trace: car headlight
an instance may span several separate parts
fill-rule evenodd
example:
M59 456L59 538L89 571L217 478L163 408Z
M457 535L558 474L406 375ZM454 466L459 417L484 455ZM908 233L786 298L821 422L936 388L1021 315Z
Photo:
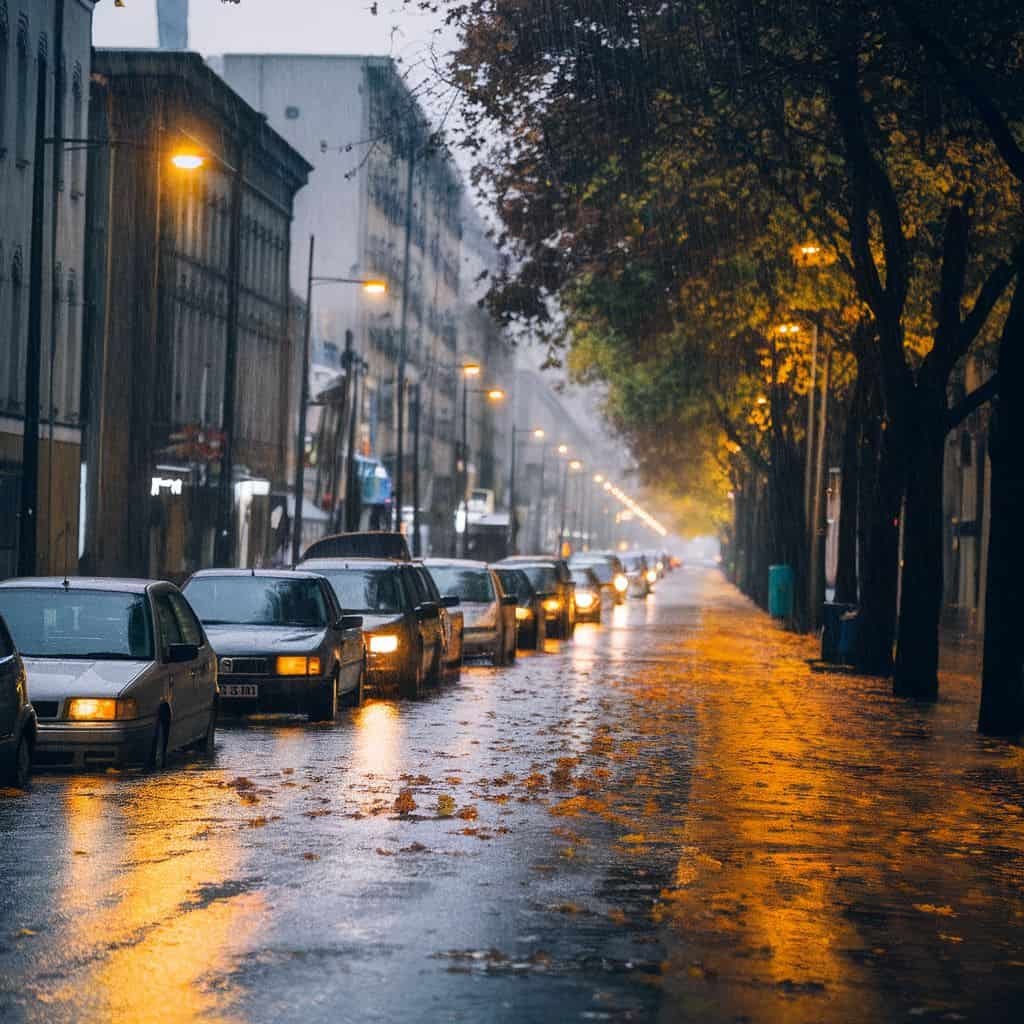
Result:
M394 634L381 634L377 635L371 635L369 639L369 649L371 653L378 654L388 654L393 653L398 649L399 643L399 637Z
M290 676L321 675L321 659L316 656L279 656L276 660L276 674L280 676Z
M628 578L623 574L618 574L614 577L613 584L615 588L619 593L623 593L628 589L629 583Z
M648 583L652 584L657 581L657 573L654 569L649 569L646 573L646 579Z
M138 718L138 711L137 702L133 699L109 699L73 698L68 702L67 715L68 719L78 721L103 721L126 720Z
M517 607L515 613L517 621L523 621L529 619L531 616L531 610L526 607Z
M590 608L595 603L595 595L590 591L577 591L576 596L576 603L579 608L586 609Z
M548 612L556 612L560 610L562 605L561 599L555 597L544 599L543 606L544 610Z

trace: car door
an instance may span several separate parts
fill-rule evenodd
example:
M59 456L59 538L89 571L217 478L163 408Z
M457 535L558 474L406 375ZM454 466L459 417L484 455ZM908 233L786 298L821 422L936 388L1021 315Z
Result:
M427 622L429 631L430 642L436 650L436 656L439 664L443 660L445 644L444 625L441 617L443 612L441 604L440 594L429 572L425 566L419 566L415 569L425 596L425 604L428 610Z
M429 602L437 607L438 615L436 622L436 637L440 650L440 655L443 659L446 656L451 635L451 625L448 610L443 606L441 596L429 571L426 567L419 567L418 573L427 592Z
M347 613L340 605L329 582L324 578L320 583L329 612L331 627L329 632L336 647L339 667L339 692L343 693L354 689L358 684L359 676L363 666L363 635L361 627L346 629L339 629L341 617Z
M507 656L513 655L515 651L516 622L515 617L515 605L506 604L506 597L510 595L505 589L497 572L491 569L490 574L498 603L498 613L502 631L502 643Z
M19 688L20 666L13 642L2 620L0 620L0 741L5 741L12 737L16 729L21 707L21 696Z
M437 624L439 620L433 610L435 606L431 600L431 592L421 573L426 571L411 565L407 570L406 579L414 596L414 611L417 622L418 633L423 645L423 654L422 671L426 672L432 661L437 643Z
M175 749L188 743L191 739L197 713L192 696L192 673L197 663L174 663L169 661L168 654L171 645L185 643L168 591L162 589L152 594L157 634L158 676L162 683L163 696L167 701L171 710L171 720L168 743L168 749ZM148 702L143 714L154 714L159 698L155 692L149 696L156 697L152 704Z
M216 700L217 682L217 660L198 620L184 596L179 591L169 591L168 596L184 643L193 644L199 649L199 656L195 661L184 666L188 671L188 697L191 738L198 739L205 735L210 710Z

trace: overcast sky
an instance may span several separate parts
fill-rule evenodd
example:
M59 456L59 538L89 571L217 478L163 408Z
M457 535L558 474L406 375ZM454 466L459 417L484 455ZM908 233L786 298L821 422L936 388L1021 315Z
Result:
M440 40L442 50L450 48L454 36L444 31L442 16L405 9L400 0L321 0L242 0L239 4L210 0L190 0L190 47L206 55L233 52L367 53L403 57L406 63L421 58L435 38ZM94 15L94 43L98 46L129 47L157 45L156 0L124 0L126 7L116 9L112 0L99 0ZM370 8L375 7L381 12L374 16Z

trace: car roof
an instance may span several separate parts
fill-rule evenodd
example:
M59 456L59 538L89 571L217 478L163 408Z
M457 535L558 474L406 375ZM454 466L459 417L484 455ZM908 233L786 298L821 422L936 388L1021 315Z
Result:
M501 559L500 564L511 564L515 563L524 564L528 564L560 561L559 557L540 554L533 555L517 555L511 556Z
M190 577L188 581L209 578L242 577L269 578L267 579L286 578L319 579L323 577L318 573L309 571L286 569L211 569L199 570Z
M58 576L60 577L23 577L8 579L0 582L0 588L8 589L17 588L82 590L128 593L142 593L152 586L165 584L174 587L166 581L126 578L100 577Z
M477 569L485 570L491 567L485 562L476 560L472 560L451 558L431 558L424 560L423 564L429 569L434 567L443 568L454 568Z
M538 558L520 558L514 561L506 559L494 564L508 568L517 568L540 567L556 568L561 559L537 557Z
M322 557L300 562L295 571L317 572L318 570L359 569L377 569L396 570L403 566L411 563L394 559L363 557Z

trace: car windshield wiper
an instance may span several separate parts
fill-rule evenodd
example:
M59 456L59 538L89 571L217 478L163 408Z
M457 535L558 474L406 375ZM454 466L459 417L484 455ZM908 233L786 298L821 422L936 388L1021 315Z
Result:
M208 619L204 619L202 622L204 626L229 625L237 625L237 623L226 620Z
M140 656L122 652L97 651L81 654L68 656L75 658L103 660L149 660Z

